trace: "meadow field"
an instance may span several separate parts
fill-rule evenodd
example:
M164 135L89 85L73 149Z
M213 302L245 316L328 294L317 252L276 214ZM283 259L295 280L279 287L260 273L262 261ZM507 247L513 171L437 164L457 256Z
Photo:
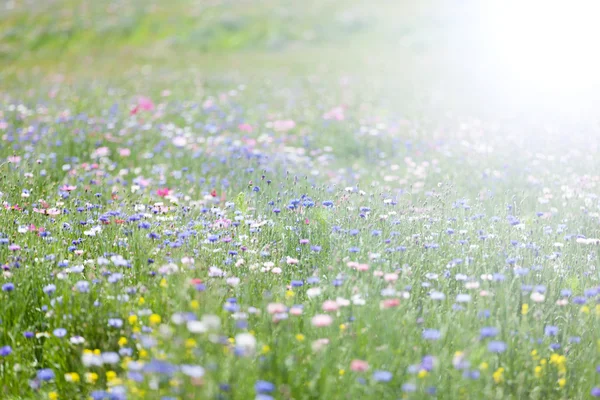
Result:
M469 10L447 1L185 0L58 0L41 2L13 0L0 5L0 399L97 400L148 399L259 399L583 399L600 397L600 259L600 181L598 101L575 105L573 93L553 96L519 92L518 85L498 83L499 71L472 55L484 48L465 28Z

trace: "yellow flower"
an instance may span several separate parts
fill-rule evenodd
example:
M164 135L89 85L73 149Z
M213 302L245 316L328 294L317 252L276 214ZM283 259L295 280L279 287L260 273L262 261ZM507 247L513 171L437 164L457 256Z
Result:
M125 357L122 362L121 365L121 366L123 369L127 369L130 362L132 361L130 357Z
M85 375L85 379L87 383L94 384L98 379L99 378L97 373L93 372L87 372Z
M529 309L529 305L527 303L523 303L521 309L521 313L522 315L526 315L528 313Z
M479 365L479 369L483 371L488 369L489 366L487 362L483 362Z
M590 310L588 306L585 305L581 307L580 312L585 314L589 314L590 312Z
M185 347L188 348L192 348L196 346L197 344L197 343L194 339L188 338L190 339L186 339L185 343Z
M167 287L167 282L165 278L162 278L160 282L160 286L164 288Z
M93 352L94 355L101 355L101 351L98 349L94 349Z
M547 361L546 359L542 359L541 358L540 363L542 366L546 365Z
M152 314L149 319L150 323L151 324L155 325L160 323L161 322L161 318L160 315L156 314Z
M595 306L595 310L596 316L600 316L600 304L598 304Z
M286 299L288 299L293 298L295 294L294 293L293 291L289 290L287 290L285 294Z
M503 376L504 368L500 367L493 373L493 378L495 382L496 383L498 384L502 382L503 380Z
M305 340L305 336L304 335L299 333L295 337L297 341L301 342Z
M543 369L542 366L536 366L534 370L534 374L536 378L541 378L543 373Z
M342 376L345 374L345 370L344 369L340 369L339 371L339 375Z
M138 319L137 315L131 315L128 317L128 321L130 325L133 325L137 323Z
M562 378L558 380L558 384L560 388L563 388L566 384L566 379L564 378Z
M128 342L127 338L123 337L120 337L119 341L118 342L119 346L125 346Z
M76 383L80 381L80 377L78 373L74 372L70 372L72 373L66 373L65 375L65 379L67 382L71 382Z
M48 398L51 400L57 400L59 398L58 393L57 393L53 391L54 392L49 392L48 394Z
M146 358L148 357L148 353L145 349L141 349L139 352L139 357L142 358Z
M344 324L340 324L339 328L342 332L343 331L346 329L346 325Z
M423 369L421 369L418 373L418 377L422 379L426 377L428 374L427 370Z
M138 301L139 306L140 305L142 305L146 302L145 301L144 297L140 297Z
M111 370L106 372L106 378L108 382L113 381L117 376L116 372Z
M197 300L193 300L190 302L190 306L193 310L197 310L200 306L199 301Z
M269 353L271 349L270 348L268 345L263 345L262 349L262 353L265 354Z

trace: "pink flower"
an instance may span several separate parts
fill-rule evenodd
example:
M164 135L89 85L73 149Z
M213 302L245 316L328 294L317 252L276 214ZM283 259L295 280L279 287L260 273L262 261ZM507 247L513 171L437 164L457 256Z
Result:
M64 185L59 189L62 191L69 192L74 190L78 187L77 186L69 185Z
M8 162L10 163L14 163L16 164L20 162L21 161L21 157L19 156L9 156L7 159Z
M243 123L238 125L238 129L243 132L251 133L253 131L253 127L249 124L247 123Z
M350 365L350 369L355 372L364 372L368 370L369 366L367 361L355 359L356 360L352 360Z
M294 265L298 264L298 261L300 260L287 256L286 259L286 263L289 265Z
M396 298L392 299L388 299L384 300L380 303L380 308L384 309L396 307L400 304L400 300Z
M213 228L229 228L229 227L231 224L231 220L223 218L219 219L217 219L212 225Z
M318 327L326 327L331 325L333 321L333 319L331 316L323 314L318 314L313 317L311 321L313 326Z
M296 316L302 315L303 311L304 310L300 307L292 307L290 310L290 314Z
M267 306L267 311L269 314L284 313L287 311L287 307L284 304L280 303L269 303Z
M167 188L161 188L156 191L157 195L161 197L165 197L169 195L171 191Z
M94 158L103 157L110 155L110 149L107 147L99 147L92 153L92 157Z
M150 111L154 109L154 104L150 98L142 96L141 96L139 97L138 98L138 105L141 110Z
M329 343L329 339L325 338L321 338L316 340L311 344L312 350L316 352L319 351L323 350Z
M322 305L322 309L327 312L336 311L339 309L339 306L336 301L328 300L326 300Z
M285 132L295 128L296 124L293 120L278 120L273 122L273 129L277 132Z
M384 280L388 282L393 282L397 280L398 278L398 274L394 273L388 273L384 275Z
M338 106L333 108L324 114L323 117L326 120L335 120L340 121L345 119L344 110L343 106Z
M132 151L128 148L119 148L118 151L119 155L123 157L127 157L130 156L131 152Z

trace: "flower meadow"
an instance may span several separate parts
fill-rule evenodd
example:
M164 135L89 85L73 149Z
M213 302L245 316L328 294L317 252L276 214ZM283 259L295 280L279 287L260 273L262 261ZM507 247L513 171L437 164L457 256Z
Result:
M422 113L410 113L365 90L352 76L314 77L277 80L224 77L191 92L168 87L146 90L95 85L75 89L65 84L0 94L0 398L5 399L392 399L572 399L600 397L600 285L597 272L600 207L597 145L581 138L593 130L571 124L555 125L568 134L556 134L541 121L486 120L438 112L423 106Z

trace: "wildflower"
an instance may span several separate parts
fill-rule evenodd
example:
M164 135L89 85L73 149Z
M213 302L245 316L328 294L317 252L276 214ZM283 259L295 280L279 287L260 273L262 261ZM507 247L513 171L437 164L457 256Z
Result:
M501 341L492 341L488 343L488 351L495 353L500 353L504 352L507 348L507 344Z
M305 340L305 336L304 335L299 333L295 337L297 341L301 342Z
M6 292L10 292L14 290L15 289L15 285L13 283L9 282L2 285L2 291Z
M97 373L93 372L87 372L85 375L85 381L88 383L93 384L97 381L99 377Z
M75 372L65 373L65 380L68 382L77 383L80 381L80 377L78 373Z
M155 325L160 323L161 322L161 318L160 315L156 314L152 314L149 319L150 324Z
M521 313L522 315L526 315L528 313L529 309L529 305L527 303L523 303L521 309Z
M57 392L56 392L53 391L48 393L48 399L51 400L57 400L59 397Z
M372 375L374 381L379 382L389 382L392 378L393 377L392 373L388 371L378 370L373 372L373 377Z
M495 337L498 333L498 329L494 327L485 327L480 329L480 336L483 340L483 338Z
M12 352L12 348L9 346L8 345L0 347L0 357L5 357L11 354Z
M504 368L500 367L493 373L493 378L494 382L498 384L502 382L504 380L503 376L504 370Z
M422 337L427 340L438 340L441 338L441 334L439 330L433 329L425 329L422 334Z
M270 393L274 391L276 386L272 383L267 381L259 380L255 382L255 389L256 393L262 393L260 394L266 393Z
M556 326L546 325L548 326L545 326L544 334L547 336L556 336L558 333L558 327Z
M350 369L355 372L364 372L368 370L369 366L367 362L362 360L354 359L356 360L352 360L350 365Z
M37 378L41 381L49 381L54 379L55 375L52 369L41 369L37 371Z
M332 324L333 320L331 316L324 314L321 314L314 316L311 321L313 326L318 327L326 327Z

